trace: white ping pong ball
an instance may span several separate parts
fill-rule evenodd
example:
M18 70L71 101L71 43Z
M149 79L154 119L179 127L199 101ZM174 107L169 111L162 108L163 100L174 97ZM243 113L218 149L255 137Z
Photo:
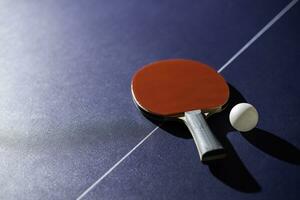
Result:
M229 119L232 126L232 127L241 132L246 132L251 130L256 127L259 117L257 110L256 111L255 107L248 103L239 103L232 108L229 115Z

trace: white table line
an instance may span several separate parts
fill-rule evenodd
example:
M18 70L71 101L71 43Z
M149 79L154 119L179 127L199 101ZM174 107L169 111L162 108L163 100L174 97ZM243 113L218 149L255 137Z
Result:
M218 70L218 73L222 72L225 68L226 68L240 55L249 47L262 35L275 23L287 12L299 1L297 0L293 0L286 6L270 21L254 36L236 53ZM76 200L80 200L88 193L107 176L133 152L151 136L160 126L157 126L147 135L135 146L125 155L117 162L106 172L95 182L82 193Z
M269 22L253 37L235 54L218 70L219 74L221 72L230 64L241 54L250 46L262 35L275 23L289 10L299 1L297 0L293 0L285 7Z
M90 191L100 182L112 171L124 160L134 151L156 131L160 126L158 126L155 128L146 136L135 146L125 155L117 162L105 173L94 183L80 195L77 199L78 200L82 199L86 194Z

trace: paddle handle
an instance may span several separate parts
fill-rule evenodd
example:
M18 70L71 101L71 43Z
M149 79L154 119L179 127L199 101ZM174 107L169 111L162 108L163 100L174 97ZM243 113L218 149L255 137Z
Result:
M201 161L206 161L213 160L225 157L225 152L223 147L211 131L204 118L203 115L200 110L196 110L196 111L185 112L185 114L184 121L192 135L200 156Z

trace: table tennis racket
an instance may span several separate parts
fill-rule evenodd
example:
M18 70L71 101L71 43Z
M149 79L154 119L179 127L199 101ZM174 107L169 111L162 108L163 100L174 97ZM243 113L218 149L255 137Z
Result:
M223 77L207 65L193 60L177 59L171 59L155 62L145 66L136 72L132 79L131 88L133 99L138 107L145 112L158 117L166 119L178 119L183 120L191 133L196 144L201 160L205 161L217 159L225 157L225 151L221 144L213 134L210 129L205 120L205 116L221 111L224 106L227 102L229 97L229 88Z

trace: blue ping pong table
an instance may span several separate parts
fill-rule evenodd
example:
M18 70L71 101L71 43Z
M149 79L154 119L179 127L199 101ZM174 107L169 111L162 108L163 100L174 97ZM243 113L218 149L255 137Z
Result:
M51 0L37 1L0 0L0 199L135 199L240 200L275 199L293 200L300 199L300 137L299 133L300 86L300 5L297 0L247 0L243 1L233 0L156 0L148 1L128 0ZM192 138L187 129L179 122L157 122L144 117L136 108L132 100L130 89L131 77L140 67L154 61L169 58L184 58L202 61L212 66L223 75L229 84L231 94L229 104L225 111L207 119L210 127L226 148L228 155L225 159L205 164L201 163ZM239 133L230 126L228 119L230 108L240 102L248 102L255 105L260 114L259 126L248 133Z

